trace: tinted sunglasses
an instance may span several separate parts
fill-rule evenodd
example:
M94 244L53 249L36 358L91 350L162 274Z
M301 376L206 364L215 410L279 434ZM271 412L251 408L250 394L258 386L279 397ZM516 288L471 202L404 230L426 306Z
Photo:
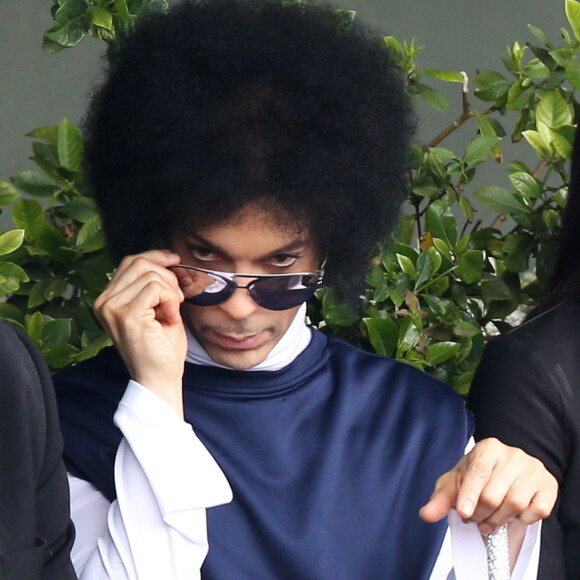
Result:
M213 306L228 300L237 289L247 289L250 295L257 304L269 310L284 310L292 308L308 300L320 285L323 275L323 267L317 273L291 273L276 275L255 275L220 272L187 265L170 266L170 268L175 274L185 297L186 302L199 306ZM252 278L251 282L244 286L239 284L234 278Z

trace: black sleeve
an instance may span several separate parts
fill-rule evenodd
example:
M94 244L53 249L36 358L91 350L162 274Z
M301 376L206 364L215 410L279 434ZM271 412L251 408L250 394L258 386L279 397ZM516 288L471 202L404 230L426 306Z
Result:
M508 335L491 341L486 347L473 381L467 404L475 415L475 438L479 440L488 437L496 437L506 444L521 448L531 455L539 458L561 483L565 473L569 444L561 390L566 388L567 378L553 361L546 360L543 352Z
M68 580L76 577L69 558L74 532L70 519L68 485L62 459L62 438L59 430L55 399L49 371L40 353L26 334L4 322L0 322L0 523L0 577L9 579L37 578L43 580Z

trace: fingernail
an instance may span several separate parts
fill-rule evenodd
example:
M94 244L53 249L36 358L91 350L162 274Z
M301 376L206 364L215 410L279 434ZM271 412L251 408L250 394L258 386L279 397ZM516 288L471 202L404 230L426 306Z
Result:
M480 524L479 528L480 532L481 533L485 535L489 535L493 533L496 529L487 524Z
M474 509L474 505L472 500L468 499L464 500L459 509L459 510L464 517L468 517L472 515Z

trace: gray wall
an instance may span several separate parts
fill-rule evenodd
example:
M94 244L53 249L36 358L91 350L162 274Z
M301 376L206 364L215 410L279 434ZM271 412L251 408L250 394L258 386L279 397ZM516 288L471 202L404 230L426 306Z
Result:
M100 54L104 44L89 38L85 39L76 47L53 56L43 54L40 47L43 30L50 26L50 0L0 0L0 179L5 180L18 171L29 168L30 140L24 137L25 132L42 125L55 124L64 116L76 122L81 118L91 84L98 76ZM526 26L529 22L541 27L557 41L560 27L565 26L564 1L550 2L542 0L347 0L339 0L341 7L357 10L358 16L402 40L415 38L417 43L426 47L418 59L421 67L466 70L472 78L477 70L500 69L506 46L515 40L525 41L533 39ZM451 104L447 115L421 108L421 138L430 138L460 113L460 94L458 85L444 87ZM438 88L444 85L434 81L433 85Z

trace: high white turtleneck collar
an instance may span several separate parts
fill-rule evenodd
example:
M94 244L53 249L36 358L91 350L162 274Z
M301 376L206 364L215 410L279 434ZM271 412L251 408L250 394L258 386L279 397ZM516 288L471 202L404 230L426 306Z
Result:
M283 368L292 362L309 344L312 336L311 330L306 324L306 304L302 304L298 310L292 322L284 334L268 355L265 360L246 370L275 371ZM186 360L192 363L223 368L231 368L215 362L187 328L188 350Z

